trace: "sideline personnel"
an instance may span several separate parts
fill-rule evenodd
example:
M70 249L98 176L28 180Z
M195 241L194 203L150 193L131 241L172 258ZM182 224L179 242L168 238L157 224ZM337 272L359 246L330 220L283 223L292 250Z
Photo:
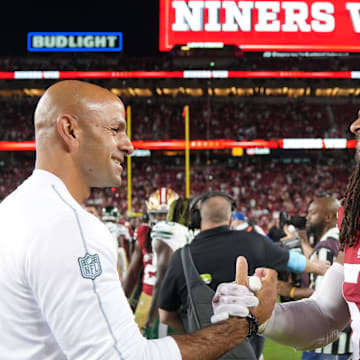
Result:
M195 267L206 284L214 291L220 283L231 281L234 277L234 266L237 256L241 255L247 258L250 276L259 267L266 267L285 272L291 264L289 251L276 245L269 239L250 228L246 230L240 231L230 229L232 210L236 208L235 200L225 193L219 192L208 192L195 197L190 206L190 210L192 219L190 227L200 228L200 232L195 237L189 246ZM188 291L184 269L182 264L181 249L177 249L171 257L160 291L159 306L160 321L171 326L174 330L190 332L186 325L186 315L192 311L188 308ZM249 344L242 343L236 351L236 358L247 359L256 358ZM251 339L258 358L262 352L263 344L263 338ZM209 294L206 301L202 299L198 307L203 306L210 311L212 298ZM317 263L304 262L303 270L313 266L317 268ZM323 265L326 271L326 265L319 263L319 270ZM198 298L194 298L194 303L198 304ZM208 325L205 318L203 327ZM221 268L216 264L222 263Z
M294 347L299 350L310 350L324 346L336 340L341 332L351 320L352 336L353 360L360 360L360 305L359 278L360 260L358 256L360 249L360 208L359 204L360 182L360 110L356 119L350 126L350 130L356 137L355 166L345 191L343 205L339 208L338 217L338 228L340 228L340 250L334 263L326 273L319 287L309 299L276 305L270 319L259 327L260 331L267 337L281 344ZM234 291L240 291L231 284L223 284ZM216 294L216 300L223 295ZM230 290L227 296L231 296Z
M134 151L126 132L125 109L120 99L106 89L84 82L69 80L53 84L40 99L35 112L36 163L34 173L0 204L0 251L2 258L0 265L0 329L2 338L0 344L1 358L21 360L50 359L54 360L73 359L215 359L225 352L245 339L249 331L249 320L233 318L188 336L165 337L159 340L146 340L140 333L118 278L114 245L104 224L81 206L89 195L91 187L120 186L124 157ZM261 323L271 314L259 313L269 300L275 302L276 296L271 286L265 286L258 294L262 300L261 306L253 310ZM268 269L268 282L275 281L272 272Z

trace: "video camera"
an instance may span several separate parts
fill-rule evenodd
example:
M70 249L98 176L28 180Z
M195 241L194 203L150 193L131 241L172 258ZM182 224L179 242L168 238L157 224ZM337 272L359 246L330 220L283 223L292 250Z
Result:
M300 216L291 216L285 211L281 211L279 215L279 221L281 229L285 225L293 225L295 228L303 230L306 226L306 217ZM286 240L281 242L280 246L289 250L297 251L302 254L303 252L300 238L297 235L295 238ZM293 282L293 286L297 287L301 287L302 273L285 272L279 274L279 280L288 281L289 273ZM282 302L290 301L293 299L281 297Z
M282 229L284 225L292 225L299 229L305 229L306 225L306 217L302 216L291 216L285 211L281 211L279 214L279 220L280 226Z

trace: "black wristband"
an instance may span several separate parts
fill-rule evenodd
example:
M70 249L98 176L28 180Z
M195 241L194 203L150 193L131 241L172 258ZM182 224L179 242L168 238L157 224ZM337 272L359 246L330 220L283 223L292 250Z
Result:
M253 314L249 313L250 314L246 317L249 323L249 332L247 336L247 337L251 337L257 334L258 333L258 329L259 325L257 320L255 316Z

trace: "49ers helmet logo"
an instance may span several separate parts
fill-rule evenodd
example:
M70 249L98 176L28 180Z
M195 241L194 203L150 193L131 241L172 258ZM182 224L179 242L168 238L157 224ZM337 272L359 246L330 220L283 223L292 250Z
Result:
M150 214L153 213L166 213L169 211L169 207L172 202L176 200L179 196L176 192L169 188L167 188L163 187L159 189L152 193L148 201L146 201L147 210Z

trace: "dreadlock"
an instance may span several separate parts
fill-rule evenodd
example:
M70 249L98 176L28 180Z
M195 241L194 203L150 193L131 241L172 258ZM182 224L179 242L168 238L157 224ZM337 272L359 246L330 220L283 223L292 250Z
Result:
M179 198L171 204L170 207L168 215L168 219L169 221L173 221L181 224L185 226L188 226L190 219L189 203L189 199L185 198Z
M345 246L346 245L350 247L356 245L357 241L357 236L360 232L360 203L359 199L360 189L360 164L355 167L355 168L351 176L345 192L343 203L344 213L343 219L340 230L340 236L341 250L344 250Z

